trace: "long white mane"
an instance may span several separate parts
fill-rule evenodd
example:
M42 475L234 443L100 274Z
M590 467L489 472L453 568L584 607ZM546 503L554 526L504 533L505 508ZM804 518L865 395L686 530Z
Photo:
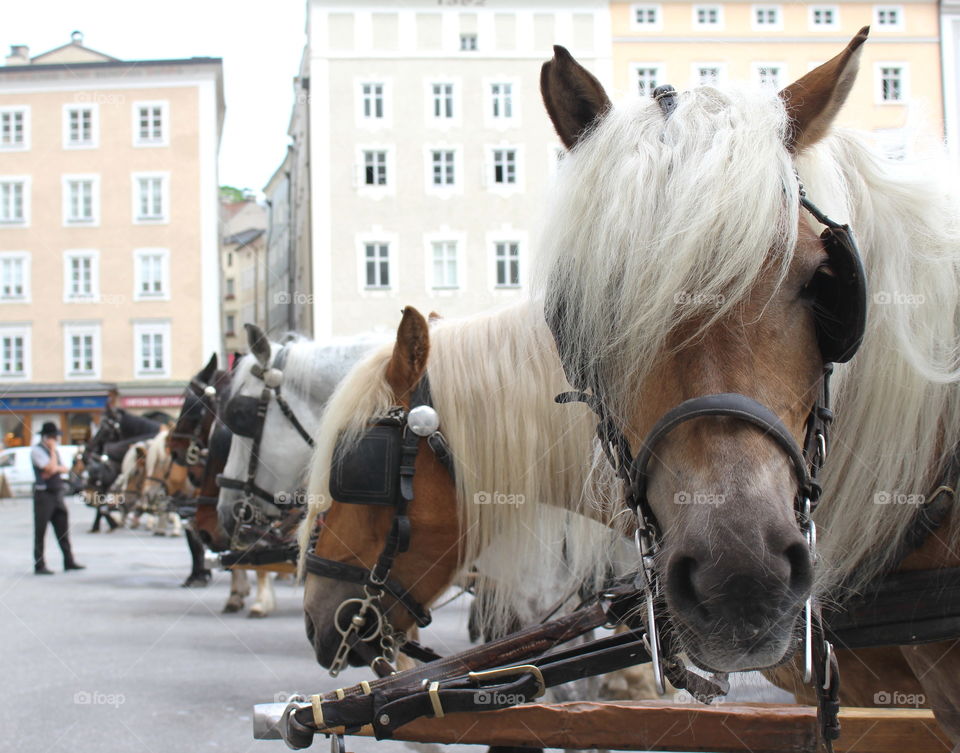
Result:
M689 343L746 298L766 264L778 265L782 280L795 248L799 186L783 139L788 118L776 93L702 87L683 94L668 121L653 100L640 100L612 110L562 165L546 225L551 230L542 248L538 286L548 320L556 325L578 379L588 386L600 385L614 418L625 424L640 394L639 387L679 327ZM895 165L870 150L867 135L840 130L804 155L796 167L811 199L836 220L849 222L856 232L874 295L864 347L847 368L839 368L833 389L837 419L826 469L824 498L818 513L824 586L848 579L857 588L884 566L916 511L916 505L898 503L898 494L929 494L941 465L960 439L958 295L960 276L957 195L931 165Z
M597 585L608 571L617 533L596 521L605 515L597 501L600 481L589 478L595 417L581 405L557 406L553 395L569 389L538 306L523 303L504 310L459 321L442 321L432 326L428 371L434 404L453 454L460 518L464 530L462 562L468 568L493 545L500 553L500 567L482 568L480 588L490 585L494 603L485 618L494 628L505 623L511 609L529 596L529 584L550 583L549 593L540 593L540 602L552 601L579 584ZM309 486L311 503L309 515L301 529L301 551L305 551L316 515L328 506L329 467L337 438L343 430L355 441L369 418L390 408L393 397L384 377L392 345L357 366L338 388L322 420Z

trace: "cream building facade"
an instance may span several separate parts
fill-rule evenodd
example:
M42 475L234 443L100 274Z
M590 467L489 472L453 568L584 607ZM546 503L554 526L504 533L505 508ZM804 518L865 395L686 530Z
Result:
M244 201L233 202L221 199L221 240L223 340L225 353L230 354L247 350L247 339L243 325L250 322L262 328L266 327L268 281L266 243L267 209L252 198Z
M839 52L862 26L871 26L869 41L863 48L859 78L837 122L875 132L881 147L893 158L903 157L911 147L911 133L943 139L944 91L941 69L938 3L927 0L898 2L752 3L665 1L656 2L611 2L614 83L619 92L648 94L656 85L670 83L679 90L715 81L746 80L780 89Z
M312 270L313 335L318 338L376 329L393 331L403 304L449 317L474 313L520 298L529 282L545 188L556 168L560 145L545 114L539 92L539 70L555 42L569 46L587 66L607 81L611 68L610 16L607 0L448 1L408 0L388 4L375 0L310 0L308 7L308 50L304 74L309 80L309 143Z
M0 71L0 380L5 386L1 412L5 442L28 442L43 420L53 420L74 434L102 409L111 386L117 387L119 405L134 409L175 408L185 382L221 344L218 248L217 157L224 112L221 61L213 58L127 62L87 48L76 31L67 45L31 58L26 47L16 46Z

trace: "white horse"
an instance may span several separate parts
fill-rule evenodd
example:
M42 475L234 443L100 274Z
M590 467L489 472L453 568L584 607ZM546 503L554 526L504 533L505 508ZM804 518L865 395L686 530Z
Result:
M300 513L299 508L278 507L271 501L288 494L290 499L303 485L302 477L308 467L312 449L307 437L312 438L327 400L339 381L356 361L379 341L361 337L340 342L320 343L302 339L291 339L283 344L270 342L259 328L246 324L250 352L236 365L225 407L225 422L235 431L222 477L244 481L253 467L255 486L273 499L248 495L243 490L221 486L218 507L221 523L241 548L292 544ZM270 370L282 371L281 395L304 431L305 437L280 409L275 398L271 398L264 420L257 455L253 455L255 427L242 428L231 424L238 414L230 406L239 398L260 399L266 381L254 373ZM249 616L266 616L274 611L276 604L271 572L258 567L258 594ZM256 516L267 516L275 522L270 541L257 526L251 537L243 538L238 532L237 505L243 505ZM252 404L248 402L239 421L252 421Z

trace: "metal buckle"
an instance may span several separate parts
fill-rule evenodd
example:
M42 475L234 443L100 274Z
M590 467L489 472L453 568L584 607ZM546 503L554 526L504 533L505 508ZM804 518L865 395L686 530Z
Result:
M654 558L656 550L656 542L651 527L645 522L638 508L636 513L638 525L635 534L635 543L640 554L646 594L646 614L647 632L644 637L650 655L656 688L658 695L663 696L666 692L666 684L663 663L661 657L661 646L658 626L656 620L655 605L654 601L657 587Z
M531 664L524 664L477 672L469 672L468 676L470 680L479 684L485 680L504 677L511 677L529 673L532 674L538 683L538 691L532 698L537 698L543 696L546 691L546 685L540 668Z

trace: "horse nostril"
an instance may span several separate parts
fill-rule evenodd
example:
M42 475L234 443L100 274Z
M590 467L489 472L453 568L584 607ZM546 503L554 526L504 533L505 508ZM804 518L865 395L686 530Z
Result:
M669 590L675 602L680 609L685 610L695 611L701 619L705 620L709 619L710 614L705 604L706 600L698 591L695 582L696 571L698 566L696 560L692 557L679 557L673 564L668 574Z
M813 569L809 549L805 541L792 544L784 551L784 556L790 565L790 588L794 593L805 595L811 590L813 578Z
M315 633L315 627L309 614L305 614L305 625L306 633L308 640L312 645L314 641Z

